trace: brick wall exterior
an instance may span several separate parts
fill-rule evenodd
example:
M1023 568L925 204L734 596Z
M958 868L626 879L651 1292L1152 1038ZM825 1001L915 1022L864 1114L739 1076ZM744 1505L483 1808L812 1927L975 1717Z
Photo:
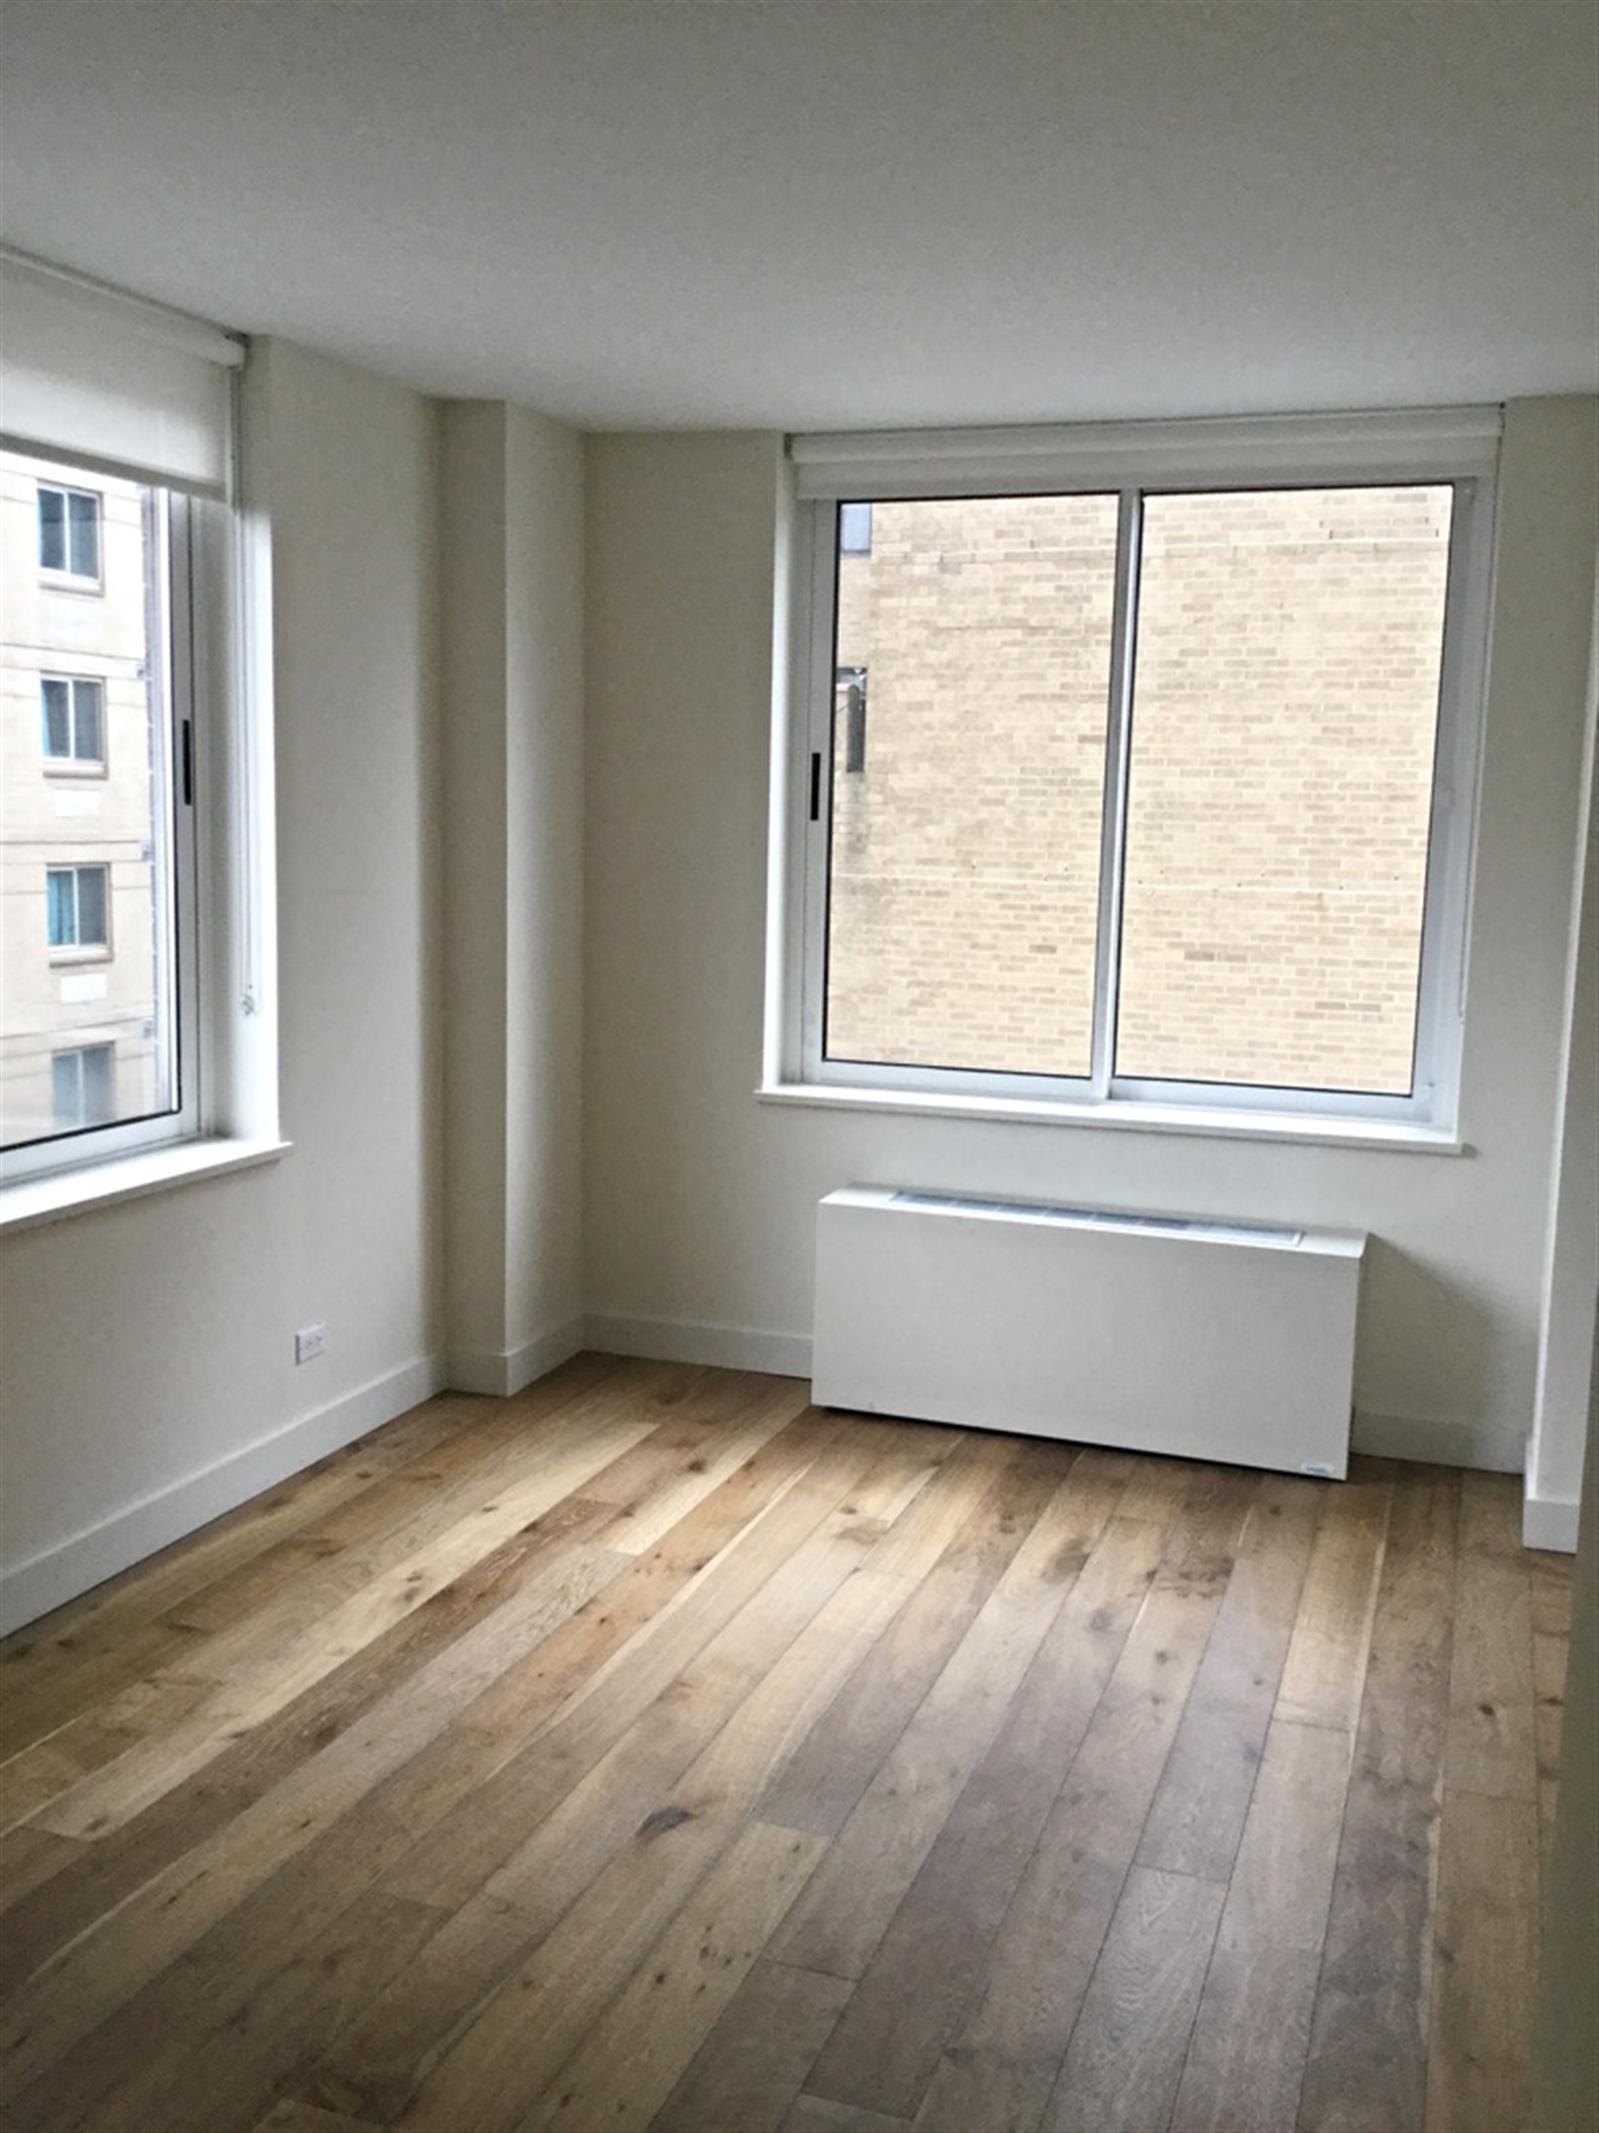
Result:
M1450 509L1447 488L1152 497L1146 507L1129 822L1118 1070L1135 1075L1393 1091L1409 1087ZM1116 515L1114 498L1023 498L877 505L869 555L841 557L838 661L867 669L864 767L847 770L845 718L837 725L827 1050L830 1056L1066 1074L1088 1070Z

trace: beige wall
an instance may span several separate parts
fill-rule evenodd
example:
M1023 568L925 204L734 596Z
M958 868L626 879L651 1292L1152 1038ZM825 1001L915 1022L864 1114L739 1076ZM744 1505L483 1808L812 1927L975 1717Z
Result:
M438 736L436 731L437 409L422 397L284 343L255 351L251 471L273 521L283 1122L295 1151L278 1164L13 1234L4 1242L0 1404L4 1417L4 1557L15 1567L106 1521L151 1545L160 1525L142 1507L170 1491L177 1507L204 1500L207 1471L230 1460L248 1490L430 1390L442 1337ZM292 1364L292 1330L317 1318L329 1325L327 1354L301 1369Z
M590 445L589 786L586 1261L589 1310L609 1337L705 1349L732 1328L728 1350L804 1367L809 1333L815 1201L846 1181L897 1182L1365 1228L1373 1233L1356 1373L1364 1442L1514 1471L1531 1421L1595 548L1596 433L1589 401L1513 403L1507 415L1501 487L1501 533L1461 1120L1471 1153L1457 1158L1344 1148L762 1106L752 1096L761 1074L773 572L781 485L781 440L757 434L599 437Z
M445 641L448 1318L451 1379L468 1389L508 1392L578 1342L581 1307L582 719L582 446L575 432L538 414L496 403L456 402L445 407Z
M95 586L80 590L42 579L37 566L37 483L53 471L46 463L7 453L0 464L0 983L0 1117L7 1145L38 1138L74 1121L55 1118L52 1100L51 1056L82 1046L112 1048L114 1116L135 1117L166 1101L150 1025L155 1017L152 793L145 615L146 560L141 491L136 484L100 475L85 483L101 500L101 573ZM93 766L43 755L40 676L49 674L96 679L102 684L103 759ZM106 948L51 949L46 928L46 868L76 863L105 866L110 893Z

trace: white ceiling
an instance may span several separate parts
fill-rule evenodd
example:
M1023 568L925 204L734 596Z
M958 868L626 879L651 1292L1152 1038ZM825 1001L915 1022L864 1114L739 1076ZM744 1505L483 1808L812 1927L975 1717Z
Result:
M1595 7L1532 0L1208 5L1208 0L1111 0L1097 6L981 0L587 0L496 7L471 0L277 0L197 5L7 0L3 104L5 230L11 243L248 330L280 332L438 392L515 397L588 424L831 427L1454 402L1592 386L1598 302Z

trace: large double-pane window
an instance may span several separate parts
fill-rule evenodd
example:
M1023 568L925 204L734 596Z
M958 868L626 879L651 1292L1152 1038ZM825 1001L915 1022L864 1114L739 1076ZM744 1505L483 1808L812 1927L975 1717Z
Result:
M1367 447L1345 475L1321 435L1298 466L1277 437L1254 479L1247 440L1215 474L1129 451L1141 477L1024 489L1025 471L1005 468L1010 493L938 492L941 463L846 448L811 511L812 564L799 623L809 662L791 786L798 798L789 1079L1060 1101L1298 1109L1441 1123L1452 1104L1467 853L1467 813L1491 450L1487 423L1468 449L1426 433L1388 467ZM844 493L857 456L876 483ZM1113 443L1093 454L1095 470L1115 476Z

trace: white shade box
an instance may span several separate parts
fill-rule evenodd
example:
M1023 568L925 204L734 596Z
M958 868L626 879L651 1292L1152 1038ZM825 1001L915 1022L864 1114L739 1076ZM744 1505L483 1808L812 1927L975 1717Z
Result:
M1359 1284L1366 1242L1364 1233L1245 1225L1188 1216L1156 1216L885 1188L847 1187L819 1203L813 1373L817 1404L1337 1478L1347 1474Z

